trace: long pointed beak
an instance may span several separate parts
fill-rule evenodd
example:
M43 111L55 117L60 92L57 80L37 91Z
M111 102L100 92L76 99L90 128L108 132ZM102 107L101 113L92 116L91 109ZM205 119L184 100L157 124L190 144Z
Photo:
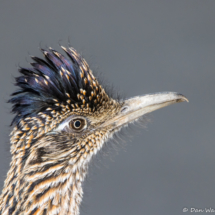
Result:
M147 95L139 96L128 99L124 101L122 107L120 111L116 116L109 120L104 123L103 126L108 125L106 126L111 125L116 128L124 125L137 119L146 114L156 110L172 104L186 101L189 102L187 98L184 96L178 93L172 92L164 92L160 93L150 94Z

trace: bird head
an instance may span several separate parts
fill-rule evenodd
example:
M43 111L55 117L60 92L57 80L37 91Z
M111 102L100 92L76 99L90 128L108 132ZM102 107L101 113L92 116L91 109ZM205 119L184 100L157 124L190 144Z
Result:
M143 115L166 106L179 102L188 101L183 95L172 92L158 93L134 97L126 100L116 100L110 97L94 76L85 60L77 53L75 49L62 47L68 57L68 59L54 49L42 50L46 60L35 57L31 57L34 61L31 68L22 68L19 70L22 75L16 79L16 85L20 88L13 95L9 102L13 103L13 111L16 115L12 123L16 125L12 133L11 141L13 145L11 149L13 153L21 152L23 165L40 163L49 161L62 162L69 168L77 168L76 164L82 165L88 163L91 158L113 134L129 123L139 119Z

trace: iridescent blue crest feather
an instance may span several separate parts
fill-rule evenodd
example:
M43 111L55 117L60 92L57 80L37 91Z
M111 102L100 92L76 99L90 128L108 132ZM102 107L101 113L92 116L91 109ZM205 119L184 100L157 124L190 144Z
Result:
M51 106L51 109L59 112L62 108L60 104L66 105L69 99L71 104L83 105L83 102L88 104L88 108L95 108L95 99L99 97L97 95L101 92L102 88L98 87L99 85L89 68L85 60L77 53L75 49L71 48L65 49L67 48L62 47L69 58L67 58L58 52L50 48L49 50L42 50L45 57L45 60L36 57L32 57L33 61L32 68L20 68L19 72L23 75L17 77L15 85L20 88L12 94L13 98L8 101L13 104L12 112L16 114L15 118L13 119L12 124L18 124L20 120L29 117L34 117L40 112L48 114L47 108ZM82 97L79 96L80 91L82 91Z

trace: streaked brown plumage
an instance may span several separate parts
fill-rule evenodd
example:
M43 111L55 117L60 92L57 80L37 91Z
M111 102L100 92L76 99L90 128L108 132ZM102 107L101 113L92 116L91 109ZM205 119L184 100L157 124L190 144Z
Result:
M75 215L79 215L79 206L81 202L83 194L82 185L88 169L88 165L91 159L102 147L105 141L109 139L116 132L129 123L140 118L142 115L160 108L177 102L188 101L185 97L176 93L161 93L132 98L124 101L112 99L105 91L93 75L86 61L72 48L66 48L62 47L70 59L65 58L62 54L52 49L46 50L42 50L47 61L34 57L33 58L32 68L21 68L19 72L23 75L16 79L16 84L20 89L13 94L13 98L9 101L13 104L13 111L16 115L12 123L14 127L11 133L11 149L12 159L0 200L0 211L2 215Z

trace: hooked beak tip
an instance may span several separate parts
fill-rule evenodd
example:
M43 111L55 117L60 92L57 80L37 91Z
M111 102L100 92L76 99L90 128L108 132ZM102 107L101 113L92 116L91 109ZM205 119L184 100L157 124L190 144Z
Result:
M179 97L176 101L177 103L181 102L185 102L185 101L189 103L189 102L188 98L181 94L178 94Z

